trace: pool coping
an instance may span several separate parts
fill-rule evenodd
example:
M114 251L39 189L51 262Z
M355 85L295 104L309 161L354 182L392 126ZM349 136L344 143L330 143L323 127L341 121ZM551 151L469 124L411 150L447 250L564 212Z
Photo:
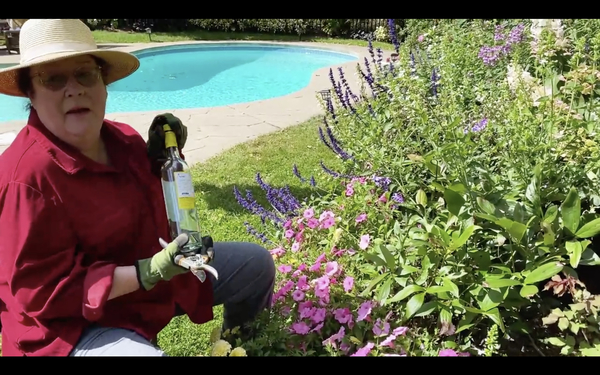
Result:
M98 46L128 52L136 52L151 48L177 45L210 44L249 44L278 45L294 47L304 47L348 54L356 56L357 60L323 68L316 70L307 86L290 94L270 99L215 107L184 109L175 109L170 112L179 117L188 127L188 141L185 148L186 158L190 163L203 162L229 148L262 135L304 122L313 117L324 113L318 98L318 91L331 88L329 70L333 67L335 78L340 79L336 67L342 67L347 81L354 92L358 91L360 82L356 69L357 64L369 56L367 47L336 44L304 42L241 41L231 40L227 41L189 41L157 43L113 43L109 44L99 43ZM127 123L133 127L146 139L147 128L154 117L165 111L146 111L142 112L123 112L106 114L106 119ZM0 134L10 132L16 133L25 126L26 121L19 120L0 123ZM0 64L19 63L19 55L0 56ZM6 149L7 145L0 145L0 154Z

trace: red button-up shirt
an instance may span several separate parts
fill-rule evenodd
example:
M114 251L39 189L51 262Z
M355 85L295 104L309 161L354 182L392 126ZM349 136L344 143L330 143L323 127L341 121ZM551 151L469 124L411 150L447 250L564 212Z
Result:
M12 144L0 157L0 319L2 327L2 356L65 356L69 354L85 328L93 323L103 326L131 329L151 340L172 320L176 304L197 324L213 319L212 305L213 298L210 280L202 283L191 273L180 275L167 282L161 282L149 291L141 290L107 301L115 267L133 265L136 260L150 257L161 249L158 239L170 240L160 180L147 156L144 140L131 126L106 120L101 133L114 168L96 163L54 136L42 124L33 109L27 126L20 132Z

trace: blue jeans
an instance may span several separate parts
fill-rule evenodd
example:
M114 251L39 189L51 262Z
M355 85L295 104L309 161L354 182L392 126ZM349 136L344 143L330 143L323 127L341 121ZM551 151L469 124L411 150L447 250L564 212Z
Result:
M214 291L214 306L224 304L223 325L225 329L240 326L252 320L260 312L270 306L275 282L275 267L271 254L265 249L257 244L240 242L214 242L215 258L212 264L219 272L219 280L215 280L208 272ZM93 326L84 331L70 356L167 356L164 352L147 340L133 331L117 328Z

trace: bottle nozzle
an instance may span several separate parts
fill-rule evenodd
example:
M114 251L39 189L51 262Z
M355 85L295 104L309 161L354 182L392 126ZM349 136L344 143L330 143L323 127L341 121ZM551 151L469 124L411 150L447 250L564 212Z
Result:
M163 124L163 129L165 133L165 147L167 148L174 147L178 147L178 146L175 134L172 130L168 124Z

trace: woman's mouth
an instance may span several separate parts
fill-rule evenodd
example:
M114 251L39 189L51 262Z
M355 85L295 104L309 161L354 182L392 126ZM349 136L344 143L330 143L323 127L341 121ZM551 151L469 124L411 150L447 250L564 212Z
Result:
M88 108L81 108L77 107L79 108L74 108L68 111L66 114L85 114L89 112L91 110Z

